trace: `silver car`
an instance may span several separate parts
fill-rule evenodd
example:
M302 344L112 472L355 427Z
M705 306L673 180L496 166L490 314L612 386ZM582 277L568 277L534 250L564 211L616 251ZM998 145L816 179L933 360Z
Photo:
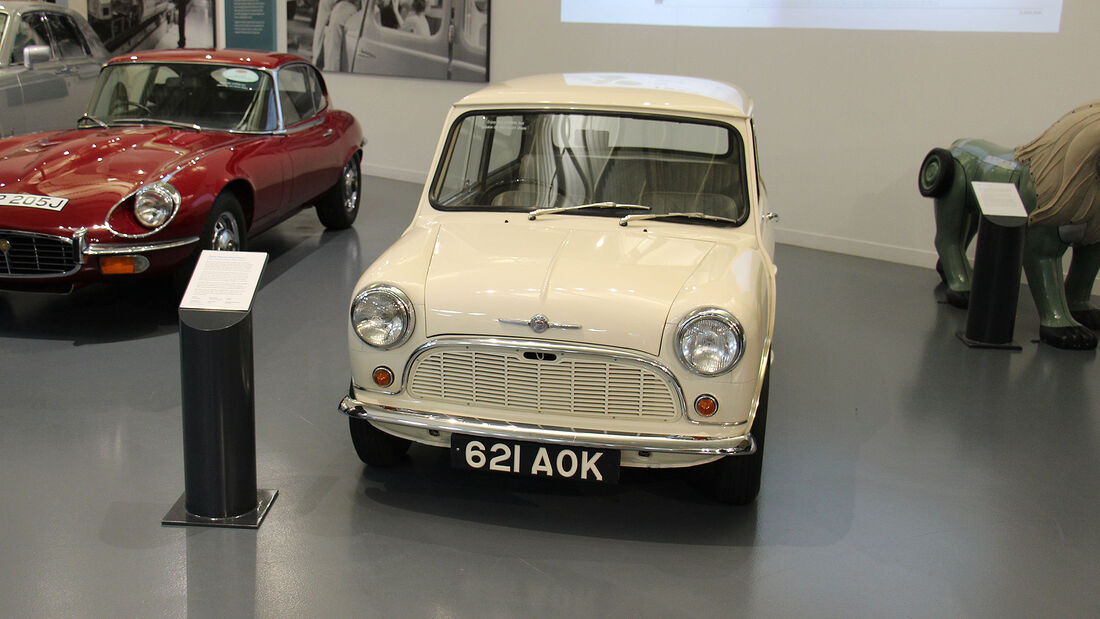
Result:
M108 57L108 52L84 18L73 10L42 2L8 2L0 0L0 137L23 133L72 127L85 109L102 64Z

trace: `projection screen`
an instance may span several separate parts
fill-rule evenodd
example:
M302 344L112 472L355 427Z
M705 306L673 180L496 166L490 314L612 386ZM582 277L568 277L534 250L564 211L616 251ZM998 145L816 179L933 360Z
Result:
M1000 32L1059 32L1062 0L561 0L561 22L752 28L796 28Z

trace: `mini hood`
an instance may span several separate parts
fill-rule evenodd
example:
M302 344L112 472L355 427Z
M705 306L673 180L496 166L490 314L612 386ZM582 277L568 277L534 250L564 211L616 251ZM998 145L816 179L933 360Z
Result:
M67 198L71 201L61 211L50 215L63 216L67 225L101 225L108 209L142 185L154 181L186 164L202 152L240 140L239 136L226 133L202 132L159 126L136 126L62 131L11 138L0 142L0 193L18 193ZM5 221L43 216L34 209L0 206Z
M425 281L425 326L427 335L468 334L571 340L627 348L658 354L663 330L671 305L694 272L704 263L716 243L709 240L664 237L648 233L640 227L622 228L609 219L614 228L569 228L552 224L530 223L524 218L520 223L442 224ZM525 323L537 315L544 316L551 324L578 326L577 330L551 327L540 334Z

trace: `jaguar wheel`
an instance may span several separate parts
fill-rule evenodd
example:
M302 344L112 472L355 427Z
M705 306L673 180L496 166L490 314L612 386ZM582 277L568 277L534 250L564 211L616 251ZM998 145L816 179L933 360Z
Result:
M245 220L242 209L238 200L232 193L224 193L216 199L208 217L200 241L200 249L207 249L221 251L244 251L246 244L246 237Z
M336 184L321 197L316 206L317 217L325 228L332 230L346 229L351 226L357 217L361 198L361 180L358 156L353 154L346 164Z

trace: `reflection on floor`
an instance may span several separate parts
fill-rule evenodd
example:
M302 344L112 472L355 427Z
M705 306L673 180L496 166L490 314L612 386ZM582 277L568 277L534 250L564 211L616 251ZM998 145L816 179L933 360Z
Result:
M174 310L153 286L119 285L88 288L66 297L0 293L0 574L0 616L578 616L975 617L1095 616L1100 608L1100 526L1100 381L1095 354L1061 351L1034 344L1038 322L1024 290L1017 325L1020 353L967 349L954 338L966 316L934 301L932 271L791 247L779 247L779 308L764 484L758 504L746 510L710 504L675 472L628 472L619 486L591 488L516 479L502 480L451 470L442 452L415 447L408 462L390 471L367 470L356 459L336 404L347 388L346 307L358 274L407 226L420 188L410 184L367 177L363 215L352 230L329 234L308 211L255 240L251 248L272 254L254 310L259 483L281 493L260 531L165 528L159 521L183 490L178 350Z

